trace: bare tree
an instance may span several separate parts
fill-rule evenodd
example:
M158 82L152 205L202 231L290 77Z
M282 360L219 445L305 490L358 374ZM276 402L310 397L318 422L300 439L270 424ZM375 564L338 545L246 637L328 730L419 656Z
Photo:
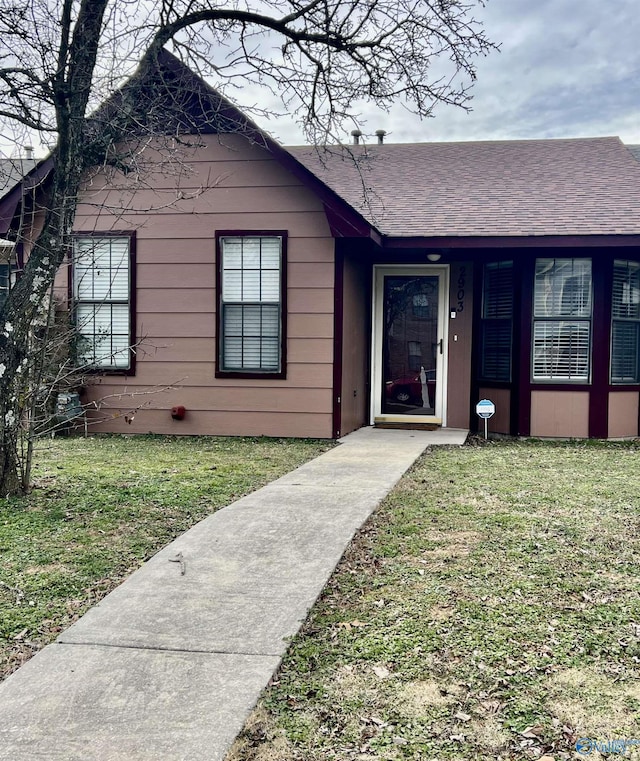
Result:
M184 62L223 89L256 84L279 95L287 113L296 114L311 141L321 142L336 134L344 120L353 117L357 103L367 99L385 110L398 101L423 118L431 115L434 104L442 102L468 108L469 89L475 77L474 60L495 48L471 14L476 0L233 0L39 0L0 0L0 139L24 143L24 132L41 135L52 146L52 169L40 199L47 211L24 268L0 311L0 496L20 494L27 486L20 477L18 441L33 324L47 301L54 279L68 252L77 195L83 177L92 167L111 164L124 172L131 168L130 156L120 148L130 137L168 128L152 118L155 93L150 85L160 52L168 45ZM190 130L178 119L172 127L177 132ZM137 73L123 85L137 65Z

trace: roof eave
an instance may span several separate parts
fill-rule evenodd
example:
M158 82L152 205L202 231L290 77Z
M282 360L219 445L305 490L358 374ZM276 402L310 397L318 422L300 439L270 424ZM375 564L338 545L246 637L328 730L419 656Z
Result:
M510 236L383 236L382 246L386 249L431 248L437 249L536 248L575 248L624 247L640 246L640 232L636 234L601 234L567 235L561 234Z
M7 193L0 200L0 236L6 236L17 213L20 204L25 195L33 191L45 181L50 173L54 165L53 155L50 155L40 161Z
M323 204L327 214L327 218L333 237L349 237L370 238L381 246L383 237L379 230L373 225L341 196L333 190L285 148L263 131L256 127L262 139L266 141L265 146L279 162L312 192L316 195Z

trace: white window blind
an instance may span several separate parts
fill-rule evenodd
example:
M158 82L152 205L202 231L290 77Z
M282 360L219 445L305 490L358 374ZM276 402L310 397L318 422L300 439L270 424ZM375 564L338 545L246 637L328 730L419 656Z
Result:
M130 238L124 236L78 238L74 239L73 280L76 328L78 336L76 354L77 361L85 365L104 368L127 369L130 364Z
M281 370L281 298L282 240L280 236L240 236L220 238L222 284L221 288L222 330L222 346L221 367L222 371L277 372Z
M513 263L509 261L485 264L483 274L483 295L481 332L482 342L480 356L480 375L483 380L507 382L511 380L512 348L513 290Z
M532 380L553 380L561 382L584 382L589 380L590 374L592 288L591 259L537 259L535 272Z
M612 314L611 369L611 383L640 383L640 263L626 260L615 260L613 271Z
M560 381L582 380L587 381L589 377L590 328L589 322L548 321L536 321L534 325L533 348L533 379L552 379Z

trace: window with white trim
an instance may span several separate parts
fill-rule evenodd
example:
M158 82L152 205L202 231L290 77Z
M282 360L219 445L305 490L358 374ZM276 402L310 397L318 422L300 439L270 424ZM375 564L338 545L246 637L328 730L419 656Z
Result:
M278 374L283 371L282 344L282 301L283 237L279 235L249 235L245 236L223 236L219 237L220 275L220 355L218 359L218 370L226 372Z
M635 261L615 260L613 270L612 317L611 359L611 383L640 383L640 263Z
M120 370L129 369L131 364L131 239L127 236L89 236L73 238L73 282L74 314L76 329L76 362L87 367Z
M532 381L589 382L590 374L591 322L592 314L592 280L591 259L537 259L535 267Z
M10 277L11 273L9 263L0 263L0 308L4 305L10 288Z
M480 376L483 380L505 382L511 381L512 363L513 282L513 261L508 261L485 263L483 274L483 292L481 326Z

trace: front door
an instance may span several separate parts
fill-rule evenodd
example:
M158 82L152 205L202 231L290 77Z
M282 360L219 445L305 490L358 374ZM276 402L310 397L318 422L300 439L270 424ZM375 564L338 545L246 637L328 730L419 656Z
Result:
M442 267L426 267L377 267L375 281L374 368L372 408L373 422L420 422L445 424L445 394L446 340L445 331L447 269Z

